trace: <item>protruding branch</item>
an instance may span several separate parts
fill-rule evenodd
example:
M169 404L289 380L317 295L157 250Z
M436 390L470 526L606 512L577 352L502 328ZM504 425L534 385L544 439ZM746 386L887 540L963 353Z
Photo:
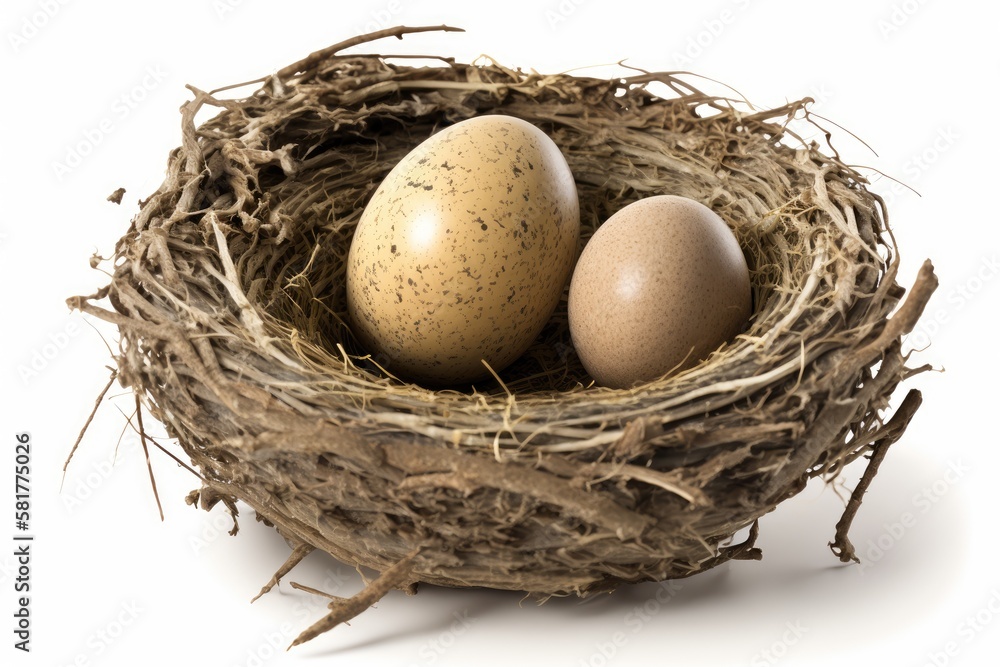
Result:
M874 443L869 462L862 477L852 493L846 508L836 527L835 540L829 544L832 551L842 562L860 562L853 545L848 537L849 530L865 495L881 464L890 446L900 438L922 402L922 396L918 390L912 389L908 393L890 421L883 427L881 437Z
M307 543L302 543L293 550L282 566L280 566L270 580L251 601L252 603L272 589L276 585L280 582L281 577L285 575L314 550L314 546Z
M394 588L399 588L409 579L419 548L386 570L361 591L350 598L334 598L330 604L331 612L300 634L289 647L290 648L306 642L332 629L338 625L349 621L372 606Z
M398 26L384 29L353 37L312 53L303 59L281 69L273 76L282 81L298 73L307 71L318 64L343 50L354 46L388 37L395 37L401 39L406 34L437 31L452 32L465 32L463 29L441 24L436 26L420 26L414 27Z
M64 483L67 468L79 446L104 398L114 382L118 375L117 369L113 369L107 383L96 399L94 407L85 422L75 441L67 458L64 463L62 479Z

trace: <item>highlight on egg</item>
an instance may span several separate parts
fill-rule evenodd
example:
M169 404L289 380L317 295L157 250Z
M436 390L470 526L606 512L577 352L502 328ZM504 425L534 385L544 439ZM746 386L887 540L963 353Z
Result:
M560 149L540 128L511 116L485 115L458 122L431 136L402 159L383 180L363 212L351 243L346 267L347 309L353 332L367 351L380 357L392 375L430 385L469 383L490 375L486 364L498 372L525 353L551 316L568 282L577 252L580 229L579 203L573 175Z
M748 265L736 237L722 219L707 206L685 197L662 195L639 200L619 210L599 227L580 255L570 283L568 313L571 339L584 367L599 386L622 389L692 367L743 330L751 315L752 300Z

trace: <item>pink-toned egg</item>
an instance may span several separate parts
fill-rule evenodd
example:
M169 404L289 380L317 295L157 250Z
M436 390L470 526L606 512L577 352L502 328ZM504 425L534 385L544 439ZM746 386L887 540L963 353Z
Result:
M735 236L719 216L703 204L684 197L665 195L646 198L624 207L605 222L590 239L576 265L570 285L568 311L571 338L583 365L598 384L613 388L627 388L693 366L742 331L751 316L751 293L748 266Z

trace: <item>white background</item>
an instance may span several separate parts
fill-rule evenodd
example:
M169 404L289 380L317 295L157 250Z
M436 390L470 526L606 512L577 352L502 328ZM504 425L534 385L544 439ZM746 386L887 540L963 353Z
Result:
M162 3L7 0L2 15L0 285L4 323L0 410L0 663L23 665L384 665L812 665L985 665L1000 652L1000 576L995 565L998 449L995 415L997 264L995 133L998 9L988 3L884 0L808 4L789 0L719 0L703 3L573 0L433 3L405 0L335 3L193 0ZM129 396L105 402L60 487L63 462L105 379L114 332L67 311L65 297L92 292L107 280L87 265L93 251L108 256L143 198L160 184L168 151L180 142L178 106L191 96L185 83L208 89L264 75L328 44L375 27L440 23L465 27L468 33L418 35L376 46L384 51L451 55L466 61L485 53L508 65L549 72L622 60L650 70L688 69L730 84L761 106L812 95L816 110L867 141L878 155L832 124L835 144L850 161L878 169L919 191L919 195L873 173L874 187L886 196L902 257L901 282L908 285L926 256L933 259L942 283L912 341L914 364L931 363L941 370L906 382L924 391L925 403L904 438L891 450L850 535L864 558L863 566L841 566L827 548L844 500L862 470L852 466L838 487L817 483L761 521L762 562L735 562L672 587L632 586L593 601L555 600L539 608L515 593L424 588L415 598L393 593L353 622L286 654L284 646L324 611L321 601L288 587L289 579L349 596L362 586L356 572L314 553L275 591L250 606L249 601L288 553L281 539L244 510L235 539L221 506L209 514L183 504L197 480L156 451L152 457L166 518L160 522L137 438L127 431L115 456ZM14 648L13 474L15 434L26 430L33 437L32 653ZM119 185L128 190L121 208L104 200ZM59 168L73 151L88 152L67 172Z

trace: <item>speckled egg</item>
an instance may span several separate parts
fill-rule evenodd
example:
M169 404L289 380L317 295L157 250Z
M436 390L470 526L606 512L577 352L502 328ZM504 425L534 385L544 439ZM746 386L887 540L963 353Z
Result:
M464 384L490 375L482 359L498 372L525 352L551 316L570 276L578 246L580 219L576 185L566 161L556 144L536 126L511 116L487 115L464 120L431 136L400 161L379 186L358 222L347 260L347 307L352 329L364 347L397 377L430 385Z
M568 315L572 342L584 366L598 384L613 388L625 388L691 367L742 331L751 315L751 293L748 266L734 234L717 214L699 202L683 197L666 195L646 198L622 208L601 225L586 246L574 270L569 290Z

